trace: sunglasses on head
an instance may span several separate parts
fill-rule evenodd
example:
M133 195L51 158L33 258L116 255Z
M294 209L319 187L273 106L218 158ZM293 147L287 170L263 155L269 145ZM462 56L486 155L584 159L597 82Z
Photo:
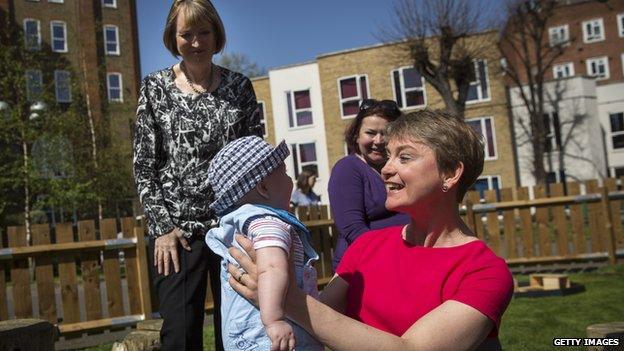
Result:
M364 111L373 108L380 108L390 112L400 114L400 110L396 102L392 100L385 100L367 99L363 99L360 105L360 111Z

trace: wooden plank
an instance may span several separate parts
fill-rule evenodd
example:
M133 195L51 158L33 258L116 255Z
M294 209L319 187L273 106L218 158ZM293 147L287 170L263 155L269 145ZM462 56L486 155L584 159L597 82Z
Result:
M584 230L584 217L582 209L582 205L578 204L573 204L569 205L570 211L570 215L572 226L574 248L573 252L577 254L582 253L588 253ZM568 195L576 195L580 194L580 185L575 182L568 182L567 185Z
M535 255L534 251L533 228L532 218L529 207L519 210L522 226L522 241L523 245L522 249L524 257L532 257ZM517 194L518 200L528 200L529 198L528 188L522 187L517 189Z
M623 200L611 200L611 211L612 221L616 243L616 248L624 248L624 229L622 225L622 208ZM612 178L608 178L603 182L609 191L618 191L617 183L616 179ZM624 178L621 179L624 181Z
M488 243L490 247L498 256L502 256L500 241L500 229L498 215L498 211L490 212L486 215L487 219ZM487 190L484 195L487 203L497 203L497 195L496 190Z
M142 313L140 280L138 268L139 262L136 249L124 249L124 258L126 279L128 290L128 294L130 305L130 314L140 314ZM124 238L135 238L134 229L134 219L131 217L122 218L121 225Z
M13 284L13 299L15 315L16 318L32 318L33 314L30 284L29 262L28 258L23 258L21 259L14 259L11 271L11 280ZM22 227L8 227L8 239L9 247L20 247L27 246L27 241L25 227L21 226Z
M476 234L475 214L473 210L473 206L476 204L473 201L473 199L478 198L478 195L473 195L471 194L476 194L476 192L472 191L466 193L464 197L464 201L466 205L466 214L465 218L466 218L465 222L470 229Z
M81 270L85 301L86 320L97 320L102 318L101 294L100 283L99 252L88 251L81 254ZM95 220L86 220L77 222L79 241L85 241L96 240L95 227Z
M333 276L332 257L332 246L331 242L330 225L322 227L319 232L320 244L319 259L322 263L322 271L317 273L319 277L329 277ZM329 209L325 206L320 206L320 215L321 219L329 219Z
M538 231L539 240L538 242L539 252L539 256L543 257L552 255L552 251L550 239L549 226L549 213L547 207L537 207L536 210L536 220ZM535 198L545 198L546 194L545 187L543 186L534 186L534 194Z
M551 208L554 219L556 237L557 249L557 256L567 256L569 252L568 247L568 226L565 211L565 207L561 205L559 206L555 206ZM550 188L551 190L551 196L564 196L564 190L563 183L557 183L555 184L551 184Z
M506 257L511 258L517 257L516 233L515 218L515 211L512 209L503 211L504 235L505 240L506 244ZM505 188L500 190L501 196L501 201L513 201L513 194L511 188Z
M588 209L589 228L591 248L591 252L599 252L604 251L603 238L603 232L604 230L603 225L604 217L601 211L601 207L600 203L591 203L587 205L589 210ZM586 188L586 193L590 194L599 192L597 180L590 180L585 182Z
M611 205L608 196L608 189L605 187L601 187L600 189L602 197L601 205L601 209L605 219L603 225L606 238L605 239L605 246L606 246L609 258L609 263L612 265L616 265L617 261L616 246L615 234L613 229L611 214Z
M59 278L61 289L63 324L70 323L75 323L80 321L80 315L78 295L75 255L72 253L58 255L59 266ZM68 243L74 241L73 230L71 223L56 224L56 239L58 243Z
M119 260L119 252L117 249L112 251L105 251L103 254L103 268L107 294L108 314L109 317L118 317L124 315L122 298L121 275ZM117 228L116 219L102 219L100 227L100 231L101 239L105 240L117 238Z
M146 319L150 319L152 314L150 281L149 277L148 262L144 230L141 226L136 226L134 229L134 234L137 239L136 256L137 254L138 266L137 268L139 276L139 287L141 294L141 305L142 313Z
M129 316L111 318L68 324L59 325L59 332L63 335L92 331L102 330L116 328L121 328L134 325L141 321L145 320L145 317L141 315L131 315Z
M474 225L473 229L478 238L482 240L485 240L484 231L484 227L482 219L482 214L475 214L474 217ZM480 202L480 197L478 193L476 192L471 192L467 193L468 200L472 202L473 205L481 203Z
M5 271L5 263L0 261L0 320L8 320L8 303L7 299ZM0 230L0 249L4 248L3 247L2 233Z
M52 256L47 255L43 256L39 256L34 259L35 265L35 280L37 285L37 289L39 305L39 314L40 318L47 320L53 324L57 323L57 319L55 297L55 288L53 266ZM51 244L49 224L32 225L32 241L34 245Z
M19 258L38 257L36 256L47 255L78 254L86 251L117 250L123 248L130 248L134 249L136 246L136 238L131 238L129 239L123 238L122 239L110 240L96 240L81 242L59 243L25 247L10 248L1 253L0 254L0 260L7 260Z

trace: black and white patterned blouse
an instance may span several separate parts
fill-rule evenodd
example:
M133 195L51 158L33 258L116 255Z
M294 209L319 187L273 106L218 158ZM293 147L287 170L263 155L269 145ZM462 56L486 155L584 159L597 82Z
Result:
M209 183L207 170L214 155L229 141L247 135L262 135L256 99L251 81L241 74L219 67L221 78L220 86L211 93L194 94L182 92L174 83L175 75L171 67L149 74L143 81L140 91L134 135L134 174L137 191L147 219L150 236L162 236L177 227L181 229L186 237L205 232L210 222L217 218L208 206L213 200L213 192Z

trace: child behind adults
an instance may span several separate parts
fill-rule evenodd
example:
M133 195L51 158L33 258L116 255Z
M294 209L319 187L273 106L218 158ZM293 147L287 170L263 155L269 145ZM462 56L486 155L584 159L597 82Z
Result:
M323 350L322 346L302 328L286 319L283 306L289 281L289 254L293 254L292 262L298 286L310 295L318 297L316 273L311 265L318 257L309 242L309 232L302 223L287 211L293 184L292 180L286 173L284 160L290 154L285 141L274 147L255 135L234 140L217 153L210 164L208 177L215 194L215 200L210 206L221 217L219 226L210 230L206 237L206 242L213 251L223 257L221 269L221 300L223 343L225 350L293 350L296 344L297 350ZM235 263L228 251L228 247L239 245L234 239L234 233L241 233L251 239L256 250L259 273L258 277L259 310L233 290L228 283L227 263ZM240 281L246 273L241 271L235 278Z

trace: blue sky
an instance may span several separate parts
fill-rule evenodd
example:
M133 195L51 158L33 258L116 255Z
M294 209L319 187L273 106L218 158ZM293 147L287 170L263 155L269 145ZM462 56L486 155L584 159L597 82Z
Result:
M293 0L212 0L226 26L227 41L226 52L237 52L246 54L251 60L268 69L280 66L313 60L321 54L374 44L380 41L375 37L380 28L392 22L392 0L313 0L309 1ZM142 75L178 62L162 45L162 33L171 0L137 0L140 51ZM495 6L500 6L503 0L484 0Z

